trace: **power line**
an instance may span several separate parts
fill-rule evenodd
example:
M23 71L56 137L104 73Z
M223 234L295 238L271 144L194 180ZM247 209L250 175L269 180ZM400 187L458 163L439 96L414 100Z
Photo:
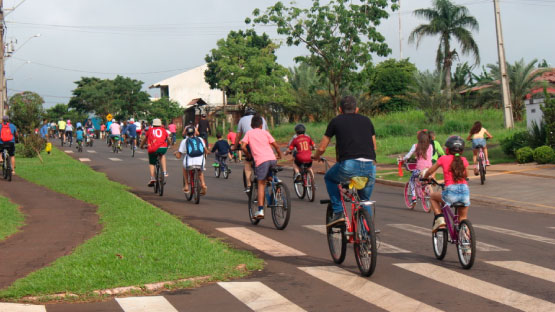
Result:
M36 92L42 97L57 98L66 99L70 99L72 98L67 96L51 95L43 94ZM9 88L7 88L8 91L19 92L25 92L30 90L21 90Z

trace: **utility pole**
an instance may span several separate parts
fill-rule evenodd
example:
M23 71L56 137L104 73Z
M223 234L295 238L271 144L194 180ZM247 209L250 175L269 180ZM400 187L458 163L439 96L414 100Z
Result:
M506 66L504 43L502 32L500 13L499 0L493 0L494 4L495 16L497 39L497 44L499 61L499 65L501 77L501 84L503 104L504 109L505 125L506 128L513 128L514 125L511 102L510 101L510 94L508 76Z
M403 59L402 46L403 39L402 36L402 31L401 14L401 0L397 1L399 2L399 38L400 56L400 60Z
M7 99L5 97L6 92L5 87L6 86L5 81L4 57L4 17L3 0L0 0L0 116L5 116L5 103Z

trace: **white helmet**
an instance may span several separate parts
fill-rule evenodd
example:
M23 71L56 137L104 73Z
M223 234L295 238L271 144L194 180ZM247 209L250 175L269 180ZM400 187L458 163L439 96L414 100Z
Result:
M113 121L111 122L116 122L115 118L111 120Z
M130 118L129 122L130 120L130 122L134 122L134 118Z

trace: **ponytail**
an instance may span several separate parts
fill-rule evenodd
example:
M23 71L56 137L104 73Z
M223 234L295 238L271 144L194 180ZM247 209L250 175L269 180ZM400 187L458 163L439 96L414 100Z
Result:
M465 173L465 169L463 161L459 153L455 153L457 154L454 154L454 159L452 163L451 162L450 170L453 176L453 181L456 183L461 180L463 180L466 178Z

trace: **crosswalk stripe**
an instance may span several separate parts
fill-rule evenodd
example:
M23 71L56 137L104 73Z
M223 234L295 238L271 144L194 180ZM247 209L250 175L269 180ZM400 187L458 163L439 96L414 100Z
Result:
M89 162L92 161L88 158L79 158L79 161L84 162Z
M144 153L145 152L141 151L136 150L135 153L144 154Z
M267 286L260 282L220 282L217 284L223 288L254 311L262 311L267 312L276 311L306 311L297 305L296 305Z
M136 297L120 298L116 298L116 300L121 307L125 312L178 312L178 310L171 305L167 299L162 296L153 296L149 297Z
M425 228L409 224L387 224L390 226L424 236L431 237L432 234L430 229ZM511 251L508 249L504 248L478 241L476 245L477 250L486 252L499 251Z
M26 304L8 303L4 303L0 302L0 311L5 312L46 312L46 309L44 305L34 305Z
M335 266L321 266L319 267L299 267L299 269L310 275L336 287L365 301L388 311L442 311L438 309L378 284Z
M478 228L487 230L499 233L513 236L526 239L550 244L555 245L555 239L524 233L513 230L496 227L492 226L485 225L481 225L477 224L479 225L474 225L475 228Z
M144 161L148 161L148 158L139 158L139 159Z
M410 253L412 252L380 241L378 245L378 252L381 253ZM326 226L324 225L303 225L303 227L313 230L322 234L326 235Z
M65 153L70 154L75 153L73 151L69 150L64 150Z
M244 227L228 227L226 228L217 228L217 230L265 253L271 256L277 257L296 256L305 256L306 254L260 234Z
M114 161L123 161L121 159L117 158L108 158L109 160Z
M520 261L484 261L489 264L490 264L510 270L544 280L555 283L555 270L550 269L539 266L532 264Z
M555 304L550 302L527 295L487 282L432 264L426 263L399 263L394 265L425 277L447 285L502 304L525 311L555 311Z
M92 150L87 150L88 153L98 153L96 151Z

